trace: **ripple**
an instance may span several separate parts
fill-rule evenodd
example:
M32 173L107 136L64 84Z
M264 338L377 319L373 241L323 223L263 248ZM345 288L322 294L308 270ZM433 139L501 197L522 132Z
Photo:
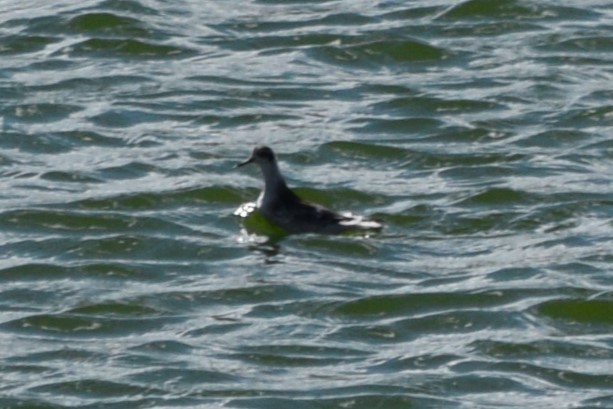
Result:
M613 357L613 352L611 349L596 345L588 344L580 342L571 343L567 341L553 340L540 340L538 341L523 343L499 341L477 341L473 343L473 347L481 352L498 359L515 360L534 360L538 358L546 358L553 356L557 357L595 359L601 358L610 359Z
M91 118L91 121L98 125L110 128L124 128L137 125L143 123L148 123L156 121L165 117L164 119L179 121L186 118L176 115L171 116L167 115L161 116L158 114L141 110L118 109L116 110L109 110L101 114L95 116Z
M271 366L277 368L299 366L303 367L314 366L327 366L346 362L349 355L355 355L356 361L367 354L362 351L354 351L346 349L334 348L324 348L316 346L302 345L281 346L277 345L263 345L261 346L252 346L242 348L230 356L234 359L245 361L262 366Z
M536 18L542 16L542 8L534 5L520 2L516 0L509 0L499 1L495 3L488 2L487 0L468 0L452 7L439 17L441 18L448 19L481 18L506 19L512 18L517 19Z
M47 84L39 85L33 85L27 88L32 91L41 91L45 92L56 91L68 91L73 92L77 91L86 92L110 92L122 86L132 86L135 84L145 84L152 83L152 80L148 77L136 75L118 75L110 76L107 75L95 78L83 77L74 77ZM67 131L65 133L75 133L80 132L77 130ZM95 133L93 131L79 131L85 133Z
M63 119L76 112L80 111L82 108L75 105L43 103L35 103L31 104L22 104L4 108L3 112L10 120L29 123L44 123L56 121Z
M169 354L184 354L189 352L193 349L191 346L185 343L176 341L155 341L147 343L132 347L130 349L131 353L132 352L160 353Z
M505 188L489 188L489 189L474 195L468 199L462 202L462 204L489 205L535 202L537 199L531 199L531 195L511 189Z
M67 398L72 397L79 397L84 398L88 396L102 398L106 399L121 398L125 399L126 396L150 396L156 394L156 390L148 386L140 386L132 385L122 382L118 382L95 379L82 379L74 381L52 382L30 388L30 393L54 394L59 394L63 395ZM138 401L132 401L133 404L138 404ZM158 394L163 391L157 391Z
M141 21L134 18L119 15L111 13L87 13L71 18L67 23L68 28L77 32L92 33L107 33L116 36L147 37L149 31L142 26Z
M435 113L439 114L452 113L470 113L502 109L504 106L497 102L465 99L456 100L447 98L438 98L413 95L409 97L393 97L388 100L374 104L372 108L376 112L381 112L387 115L395 114L400 116Z
M76 208L90 210L103 210L108 209L123 210L149 210L163 208L176 205L190 203L196 205L201 205L205 203L213 205L226 205L238 203L244 198L240 190L227 186L213 186L209 187L186 189L180 189L168 192L126 194L102 198L88 199L73 203ZM108 172L115 173L116 169L104 169L103 172Z
M589 108L573 109L565 112L560 115L560 125L566 125L573 124L576 126L593 126L598 125L610 118L613 117L613 106L604 106L596 108Z
M0 213L0 224L3 228L18 231L34 231L40 233L44 231L59 232L82 232L87 231L91 233L95 232L120 231L133 232L156 231L162 226L169 233L174 231L174 234L185 233L189 231L178 225L157 218L139 217L117 213L107 214L94 214L90 212L85 213L51 210L42 210L27 209Z
M582 36L582 37L560 40L548 45L548 50L554 50L568 52L611 52L613 49L613 41L610 37L592 36Z
M30 53L43 50L49 45L59 41L58 38L44 36L22 35L12 35L14 36L3 37L3 43L0 47L0 55L10 56L10 55Z
M54 349L42 352L27 353L25 356L14 357L13 360L17 361L18 360L22 362L39 362L43 361L50 362L61 362L67 360L78 362L102 362L107 359L107 355L89 350L69 347L65 347L60 349Z
M408 129L416 133L433 133L442 126L443 122L436 119L424 117L418 117L398 119L390 119L374 118L362 118L352 122L358 125L352 128L353 132L371 134L396 134L402 136L406 135Z
M169 319L148 317L115 319L104 316L97 317L93 316L89 317L81 314L62 313L60 314L39 314L5 322L0 325L3 330L17 333L44 336L59 336L77 338L121 337L133 333L139 333L146 330L153 330L164 324Z
M172 386L175 388L183 388L188 385L192 387L201 387L204 385L210 385L234 383L238 383L242 380L239 375L224 373L223 372L199 370L184 368L161 368L147 370L130 376L130 381L141 384L156 385L161 388L165 388Z
M92 305L78 307L70 310L71 313L76 314L92 315L117 317L126 316L147 316L162 315L162 312L147 306L127 303L123 302L110 302L106 303L99 303Z
M152 295L145 295L141 297L140 302L153 303L160 308L166 308L173 309L180 307L186 310L190 310L207 307L221 305L237 306L242 305L261 305L261 312L265 311L268 305L280 303L289 299L296 301L308 295L308 292L302 291L292 286L280 284L262 284L249 286L233 288L224 288L204 290L182 291L162 291ZM255 308L253 312L258 312Z
M361 392L358 388L351 390L340 390L333 396L318 397L317 402L323 407L331 407L329 408L350 406L361 407L374 407L381 404L388 408L401 408L413 406L424 407L434 407L442 405L454 405L453 400L454 399L418 396L412 396L402 391L387 391ZM266 408L269 407L284 407L290 405L296 405L306 407L312 404L314 398L294 398L263 398L257 399L256 407ZM253 407L253 399L244 399L234 398L230 400L230 404L240 407ZM278 1L276 0L265 0L268 1Z
M163 59L168 58L183 58L193 56L196 52L188 48L167 45L131 39L119 39L93 38L78 43L62 50L61 53L66 53L74 57L96 57L100 58L104 57L108 58L117 57L146 59L159 58Z
M70 172L54 171L50 171L52 172L47 172L40 175L41 179L50 181L54 182L58 182L79 183L79 184L86 183L101 183L102 181L98 179L83 175L77 172Z
M353 158L358 157L362 157L371 160L377 160L389 162L390 161L400 161L417 154L406 149L402 149L397 147L377 144L346 141L334 141L324 144L323 146L328 149L339 152L344 156Z
M402 39L400 40L378 40L355 44L347 44L333 45L329 44L311 48L306 52L309 57L326 63L345 67L350 66L365 69L377 69L382 66L407 65L412 63L436 61L442 62L454 56L451 52L429 44L423 41L415 39Z
M335 314L354 316L371 317L377 319L384 317L391 317L404 316L429 312L434 308L440 309L465 308L473 308L477 306L503 304L508 301L503 298L501 294L495 293L486 294L428 293L421 294L405 294L394 296L389 295L381 296L373 296L343 303L339 305L333 310Z
M577 146L590 139L590 135L584 132L575 130L565 129L556 129L537 133L519 141L517 145L524 146L549 147L573 146Z
M575 300L554 300L542 303L535 307L535 312L549 319L556 325L568 326L576 331L588 331L592 332L606 329L613 319L610 314L612 301L608 300L585 300L577 299Z
M501 363L493 365L492 369L496 371L525 374L529 374L556 385L568 387L584 388L589 385L594 388L598 388L607 389L613 377L609 375L603 375L587 374L572 370L560 369L556 367L549 367L545 365L538 365L527 363Z

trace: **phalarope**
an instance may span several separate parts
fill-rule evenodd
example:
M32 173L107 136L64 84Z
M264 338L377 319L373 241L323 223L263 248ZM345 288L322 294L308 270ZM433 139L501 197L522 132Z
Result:
M266 146L256 146L247 160L235 166L239 167L252 163L257 164L261 169L264 179L264 187L257 200L256 207L268 221L280 227L288 233L324 233L335 234L350 230L377 230L382 228L382 224L348 213L337 213L317 204L311 203L303 200L288 187L279 169L275 155L272 149Z

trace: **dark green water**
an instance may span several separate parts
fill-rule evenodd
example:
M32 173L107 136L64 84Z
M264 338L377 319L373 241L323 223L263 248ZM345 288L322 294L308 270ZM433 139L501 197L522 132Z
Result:
M609 1L274 1L53 1L0 1L0 407L55 408L217 407L240 408L613 408L613 4ZM233 210L257 196L261 181L256 169L231 169L259 142L276 149L285 175L304 197L337 209L373 215L387 226L382 233L368 237L303 235L268 242L264 234L248 235Z

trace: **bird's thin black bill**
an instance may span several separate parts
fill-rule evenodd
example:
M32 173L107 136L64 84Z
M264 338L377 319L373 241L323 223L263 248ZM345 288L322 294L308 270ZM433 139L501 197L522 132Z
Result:
M250 158L243 162L239 163L234 166L234 168L238 168L248 164L252 162L253 162L253 158L250 157Z

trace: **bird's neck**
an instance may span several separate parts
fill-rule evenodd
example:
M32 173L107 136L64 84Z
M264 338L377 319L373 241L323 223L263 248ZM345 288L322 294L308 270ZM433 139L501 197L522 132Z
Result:
M265 185L263 191L263 200L268 201L272 200L276 197L288 194L290 191L283 177L280 172L277 164L275 162L261 168L263 174L264 180Z

